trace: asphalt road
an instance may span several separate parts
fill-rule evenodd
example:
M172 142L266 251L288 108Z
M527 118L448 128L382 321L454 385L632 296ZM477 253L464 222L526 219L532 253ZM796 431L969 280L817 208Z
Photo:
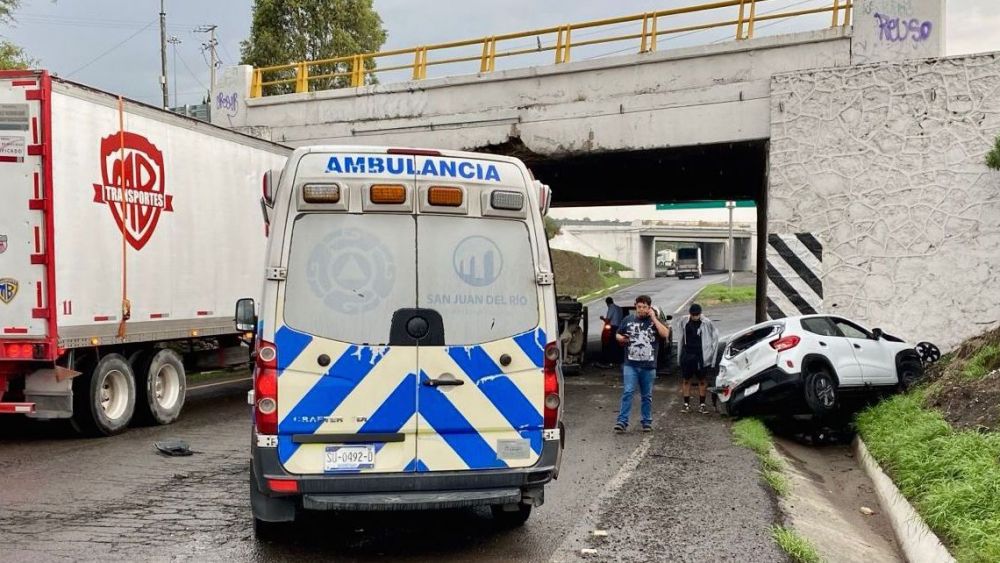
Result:
M135 428L120 436L101 439L77 439L59 426L0 421L0 561L188 560L207 561L365 561L383 557L408 561L441 560L537 561L613 560L636 561L785 561L768 534L778 515L773 499L760 482L753 454L732 445L727 422L716 415L681 414L675 379L660 380L654 388L654 433L615 435L611 432L620 397L620 373L590 369L567 379L564 419L568 429L561 478L546 489L546 502L521 529L506 532L495 528L487 510L466 510L381 514L347 513L309 515L282 543L257 543L252 536L248 494L248 412L245 381L191 390L182 420L168 427ZM197 453L189 457L163 457L154 450L153 442L169 438L184 438ZM695 285L684 285L672 307L695 291Z
M633 305L636 297L644 294L650 296L654 306L661 307L666 310L667 314L675 314L678 308L682 306L707 285L718 283L728 280L728 274L707 274L699 279L680 280L675 277L663 278L657 278L643 281L628 287L611 295L619 305ZM587 303L589 328L588 333L588 342L599 344L603 324L599 317L606 315L607 308L604 302L605 297L595 301Z

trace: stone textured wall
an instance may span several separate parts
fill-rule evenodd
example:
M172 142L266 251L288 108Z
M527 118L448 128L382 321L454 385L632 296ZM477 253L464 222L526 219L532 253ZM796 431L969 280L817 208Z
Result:
M1000 128L1000 54L870 65L780 75L773 78L768 233L813 233L824 245L822 270L825 312L837 312L912 340L930 340L946 348L997 323L1000 318L1000 173L989 171L982 162Z

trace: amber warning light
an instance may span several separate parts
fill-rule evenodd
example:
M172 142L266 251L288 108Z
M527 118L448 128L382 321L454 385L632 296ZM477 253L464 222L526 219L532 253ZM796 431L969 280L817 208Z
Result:
M453 207L460 207L463 202L463 189L456 187L434 186L428 190L428 201L431 205Z
M370 195L371 202L375 204L403 204L406 200L406 191L403 185L391 185L377 184L371 186Z

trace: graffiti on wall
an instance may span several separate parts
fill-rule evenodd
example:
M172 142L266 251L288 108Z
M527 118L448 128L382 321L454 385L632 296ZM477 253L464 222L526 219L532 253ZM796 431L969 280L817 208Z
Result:
M226 93L218 92L215 98L215 109L225 113L228 117L235 117L239 110L239 98L237 92Z
M857 18L852 35L852 62L856 64L883 61L928 58L943 56L943 0L863 0L857 4Z
M883 41L898 42L910 41L914 43L919 43L928 40L931 36L933 25L931 21L921 21L916 18L907 19L895 17L875 12L874 17L879 30L879 39Z

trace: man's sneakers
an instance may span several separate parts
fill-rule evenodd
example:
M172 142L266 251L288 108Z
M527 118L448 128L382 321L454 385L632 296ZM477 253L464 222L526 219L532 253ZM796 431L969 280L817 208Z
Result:
M642 426L642 432L647 433L653 432L652 431L652 426L647 424Z
M687 403L685 403L682 408L682 413L690 413L690 405Z
M619 422L614 425L613 429L616 434L620 434L625 433L627 429L627 425Z
M699 406L699 413L703 414L707 414L709 411L705 403L701 403Z

